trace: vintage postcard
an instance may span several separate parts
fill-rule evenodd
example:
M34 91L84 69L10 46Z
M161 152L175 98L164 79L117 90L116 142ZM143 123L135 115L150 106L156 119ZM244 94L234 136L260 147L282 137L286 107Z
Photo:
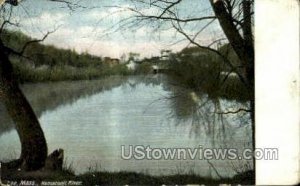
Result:
M265 69L269 61L262 52L266 48L276 47L282 36L272 27L265 26L276 19L263 17L271 12L265 8L270 7L279 24L284 23L287 28L299 20L299 2L291 0L281 4L277 1L266 0L262 3L251 0L75 0L0 0L0 169L0 185L180 185L193 184L204 185L237 184L253 185L258 184L297 184L299 180L299 142L290 143L299 139L299 76L298 64L291 61L300 58L294 41L299 41L299 35L284 47L289 49L287 53L283 50L282 55L288 67ZM283 71L288 82L291 99L276 96L286 90L274 91L282 85L276 74ZM271 77L275 78L274 86L267 87L266 79L272 82ZM275 122L286 121L286 128L281 128ZM297 36L296 28L285 37ZM263 93L271 89L271 97ZM269 143L275 137L279 143ZM266 44L264 39L269 39L271 43ZM270 180L273 175L277 175L275 180ZM283 112L281 105L287 106ZM289 105L295 110L287 110ZM284 171L287 175L278 175ZM287 19L280 18L281 14Z

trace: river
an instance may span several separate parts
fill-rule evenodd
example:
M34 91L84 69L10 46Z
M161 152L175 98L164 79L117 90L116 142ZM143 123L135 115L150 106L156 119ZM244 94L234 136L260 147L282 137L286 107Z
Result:
M129 160L122 159L122 145L125 155L129 155L130 146L135 147L139 145L143 147L166 149L185 148L197 149L216 148L235 148L241 153L243 149L252 147L251 134L251 128L249 114L245 113L221 115L213 113L221 110L232 109L248 106L250 103L241 103L237 101L220 99L212 100L205 94L200 95L190 90L177 86L169 81L165 75L152 75L150 76L110 77L99 80L43 83L22 85L22 89L38 117L46 137L49 152L61 147L65 152L65 162L74 169L77 174L91 170L106 171L132 171L155 175L166 174L196 174L209 177L217 177L217 173L225 177L229 177L252 166L252 160L202 160L199 152L195 159L181 157L173 160L163 158L159 159L145 159L138 160L133 158ZM0 104L0 160L4 161L10 159L19 157L20 152L20 143L12 122L5 110L4 106Z

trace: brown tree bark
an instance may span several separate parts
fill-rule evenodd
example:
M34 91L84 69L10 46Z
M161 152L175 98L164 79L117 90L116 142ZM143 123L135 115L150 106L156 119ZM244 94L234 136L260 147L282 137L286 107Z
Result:
M255 148L255 98L254 91L255 87L254 85L255 81L254 70L254 48L252 32L251 7L251 2L248 0L242 0L243 18L242 31L243 29L243 35L239 32L237 28L234 24L234 21L230 14L227 10L223 1L221 0L209 0L213 8L214 12L220 23L220 25L228 40L231 45L241 61L244 67L244 74L247 81L247 85L250 92L251 91L253 95L250 101L251 116L252 124L252 137L253 151ZM255 159L253 163L255 170Z
M250 8L251 8L249 0L243 0L242 7L243 5L244 18L243 29L244 35L242 36L235 25L230 13L228 12L224 3L222 0L218 0L214 2L214 0L210 0L212 6L215 14L219 21L220 25L231 45L241 61L245 69L245 73L244 74L247 80L248 88L253 90L254 86L254 49L252 36L251 23Z
M21 145L21 153L20 158L21 159L2 165L12 169L17 168L21 168L22 170L29 171L40 169L44 166L47 155L47 146L43 131L35 114L32 108L24 95L19 87L15 77L14 77L12 64L10 62L8 57L8 53L5 47L0 40L0 88L2 95L2 99L5 105L8 112L15 124L16 129L20 139Z

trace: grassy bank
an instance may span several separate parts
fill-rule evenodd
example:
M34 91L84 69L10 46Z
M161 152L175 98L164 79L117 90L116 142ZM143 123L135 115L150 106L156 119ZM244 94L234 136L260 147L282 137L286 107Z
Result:
M97 79L111 75L136 75L153 73L153 64L157 65L171 73L169 74L179 86L195 90L197 92L207 93L212 98L216 98L220 97L245 101L253 98L254 91L247 89L237 76L229 76L226 79L226 74L232 70L218 55L208 50L201 49L197 47L192 47L186 48L177 53L170 53L169 60L164 60L159 57L145 58L137 65L135 70L128 70L125 64L112 63L110 58L92 55L85 52L79 53L71 49L64 49L49 45L45 45L40 43L34 43L26 48L24 55L28 58L22 58L12 55L10 57L14 67L14 71L20 82L38 82L53 81L76 80L86 80ZM1 37L5 45L19 52L24 44L34 39L20 32L8 30L4 30ZM230 45L226 44L218 49L231 63L234 68L242 74L241 62Z
M25 49L23 54L26 58L20 56L12 55L9 56L14 68L14 72L20 82L37 82L52 81L75 80L85 80L96 79L111 75L127 75L131 73L124 64L119 64L119 59L112 59L108 57L97 56L86 53L88 52L79 53L72 49L64 49L53 46L40 43L32 43ZM18 31L4 30L1 36L1 38L6 46L16 51L21 51L24 45L34 39Z
M15 60L13 62L14 72L20 83L27 82L37 82L54 81L77 80L86 80L97 79L111 75L128 75L132 74L125 65L118 65L111 67L104 65L98 68L90 66L84 67L63 66L52 66L54 67L44 66L35 68Z
M173 185L178 184L182 185L187 184L206 184L210 185L215 184L254 184L254 176L253 172L248 172L241 174L235 176L231 178L213 179L211 178L203 177L196 175L179 175L181 174L166 176L152 176L139 173L127 172L118 172L114 173L108 172L97 172L93 173L89 173L82 175L78 176L77 179L82 181L84 185L99 185L97 184L106 185L124 185L128 184L135 185Z
M250 100L253 96L254 92L249 90L243 82L239 78L236 74L233 73L228 76L228 72L222 72L219 67L217 62L211 66L202 66L200 61L194 60L196 61L191 60L179 63L174 63L170 66L168 75L172 84L189 89L191 89L200 94L207 94L211 99L218 98L225 98L230 100L234 100L245 101Z
M36 181L36 183L47 182L64 182L75 181L80 183L85 186L94 185L125 185L129 184L134 185L160 185L167 184L165 185L186 184L205 184L209 185L226 184L254 184L254 179L255 179L253 171L248 171L237 175L231 178L214 179L200 176L196 175L188 175L180 174L165 176L155 176L147 175L142 173L128 172L90 172L80 175L75 175L69 172L63 171L65 172L48 172L28 173L25 175L20 175L10 176L3 179L6 180L21 182L19 181L24 180Z
M172 83L184 88L191 89L200 94L203 93L209 95L210 98L224 98L233 100L246 101L252 99L254 95L254 90L249 90L246 86L241 80L238 76L237 73L243 76L244 74L241 62L230 45L226 44L218 50L231 62L232 67L229 66L221 57L210 51L196 47L185 48L180 52L174 55L169 62L168 68L169 74L171 78Z

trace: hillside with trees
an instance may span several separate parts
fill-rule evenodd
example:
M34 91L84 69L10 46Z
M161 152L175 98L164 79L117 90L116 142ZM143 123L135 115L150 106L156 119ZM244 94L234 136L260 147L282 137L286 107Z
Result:
M93 79L109 75L124 75L129 73L125 65L117 64L111 65L105 61L102 57L89 54L88 52L79 53L74 50L57 48L56 46L46 45L36 42L31 44L30 42L36 40L20 32L4 30L1 36L3 43L14 51L20 51L24 50L23 57L16 55L11 55L10 57L14 67L14 71L21 82L28 81L30 82L47 81L70 80Z

